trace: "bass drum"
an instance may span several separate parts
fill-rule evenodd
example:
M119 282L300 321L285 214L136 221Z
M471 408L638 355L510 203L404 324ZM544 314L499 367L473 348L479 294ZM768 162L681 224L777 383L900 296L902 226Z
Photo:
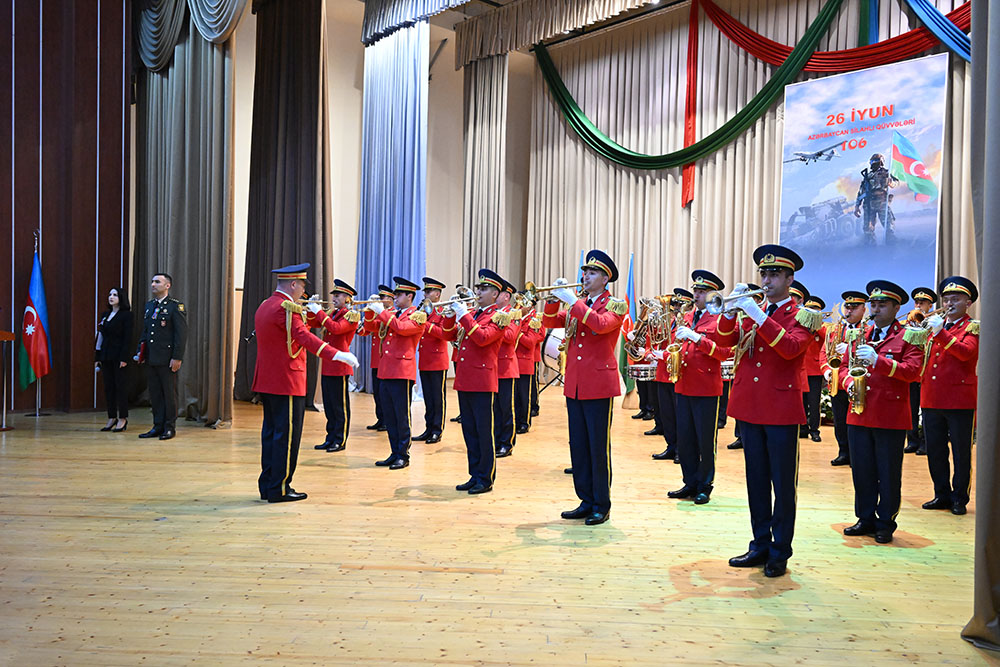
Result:
M723 381L732 381L735 377L735 361L731 359L721 362L721 374Z
M549 330L544 340L542 350L543 350L542 359L543 365L553 371L560 374L560 352L559 348L563 343L565 332L565 328L556 328Z

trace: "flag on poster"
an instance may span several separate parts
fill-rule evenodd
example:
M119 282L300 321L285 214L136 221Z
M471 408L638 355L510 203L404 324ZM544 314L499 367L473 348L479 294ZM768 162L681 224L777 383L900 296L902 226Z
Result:
M634 380L629 376L627 371L629 364L628 356L624 346L625 338L633 329L636 317L635 302L634 275L633 269L634 261L634 253L630 253L628 273L625 298L628 306L628 311L623 321L619 349L619 370L624 381L627 393L634 389Z
M914 197L917 202L926 203L938 197L939 192L916 147L899 131L893 131L890 175L903 183L914 193Z
M26 388L38 378L45 376L50 372L51 347L48 337L49 325L46 300L41 270L40 260L36 251L34 257L27 298L20 333L20 343L18 348L19 378L22 390Z

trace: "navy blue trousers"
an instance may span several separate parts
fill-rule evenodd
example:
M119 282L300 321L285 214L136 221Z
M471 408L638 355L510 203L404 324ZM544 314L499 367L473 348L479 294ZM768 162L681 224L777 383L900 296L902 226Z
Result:
M461 425L467 451L469 475L471 479L486 486L491 486L495 483L496 464L493 423L495 394L491 392L474 392L458 391L460 413L462 417Z
M806 414L808 429L811 433L818 433L821 420L820 406L821 390L824 379L822 375L809 375L807 379L809 390L803 393L803 404Z
M743 446L749 506L753 537L748 550L756 552L767 552L770 561L787 560L792 554L792 544L796 511L796 493L798 466L799 425L762 425L744 421L737 421L738 427Z
M498 390L494 404L494 443L497 450L503 447L512 448L515 444L514 407L514 378L499 378L498 383Z
M329 445L346 445L349 433L351 416L347 376L327 376L323 375L321 379L321 384L324 412L326 419L326 437L325 442Z
M675 384L656 381L657 400L656 423L661 429L668 448L674 449L677 444L676 394L675 393Z
M425 406L425 428L428 433L442 434L445 422L446 400L445 381L446 371L419 371Z
M834 423L834 431L838 446L838 456L844 456L850 458L847 418L849 407L849 398L846 390L840 389L836 395L832 396L832 407Z
M929 470L934 486L935 497L947 499L954 504L967 504L970 499L972 438L974 425L975 409L931 409L923 409L924 431ZM954 473L949 480L949 440L954 464Z
M922 443L919 427L920 425L920 397L921 385L918 381L910 384L910 394L909 394L911 413L911 429L907 435L907 439L908 443Z
M259 397L263 407L263 423L261 437L261 473L258 480L258 485L261 498L272 499L286 495L289 491L297 462L305 407L305 396L294 396L260 393Z
M853 480L855 492L855 514L859 520L880 530L896 531L896 520L901 504L901 476L907 430L898 429L885 429L848 425Z
M380 386L384 422L387 428L387 432L393 458L408 461L411 435L410 408L412 381L407 379L380 379Z
M610 492L612 473L610 448L613 398L591 399L586 400L567 398L567 404L571 461L575 491L582 503L589 506L592 512L607 513L611 508Z
M514 380L514 408L515 422L518 427L529 428L531 424L531 394L535 379L534 374L525 374Z
M688 396L676 392L677 412L677 444L684 484L700 493L711 494L714 481L717 446L717 430L719 402L719 396Z
M371 371L372 381L372 390L375 406L376 423L383 423L383 412L380 385L380 380L378 376L378 369L372 367Z

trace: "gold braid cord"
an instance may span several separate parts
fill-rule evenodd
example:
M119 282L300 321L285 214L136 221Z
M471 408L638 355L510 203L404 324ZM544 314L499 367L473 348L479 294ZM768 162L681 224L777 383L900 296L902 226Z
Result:
M756 326L752 326L749 330L743 332L734 350L734 372L738 367L743 356L748 352L752 357L756 333Z
M301 348L293 353L292 348L292 318L296 315L300 316L305 322L305 317L303 313L303 307L288 300L284 300L281 305L286 310L286 343L289 356L293 359L297 358L303 349Z

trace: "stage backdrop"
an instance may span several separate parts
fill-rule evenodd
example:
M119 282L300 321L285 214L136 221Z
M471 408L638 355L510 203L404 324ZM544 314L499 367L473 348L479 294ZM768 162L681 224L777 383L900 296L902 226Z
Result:
M908 290L919 285L935 286L948 57L947 53L791 85L786 87L780 230L781 243L796 250L806 263L799 280L832 307L844 289L863 289L869 279L888 278ZM870 163L875 154L883 156L883 169Z

